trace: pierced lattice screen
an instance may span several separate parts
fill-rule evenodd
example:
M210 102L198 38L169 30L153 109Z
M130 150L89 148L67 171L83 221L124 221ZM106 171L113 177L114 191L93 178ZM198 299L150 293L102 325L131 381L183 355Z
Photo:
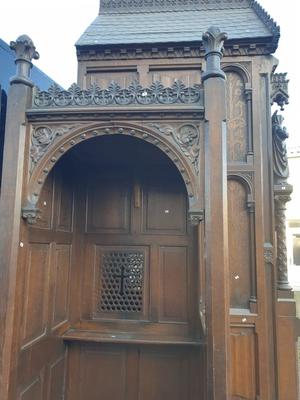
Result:
M139 251L133 251L129 250L119 251L110 250L103 253L100 268L100 278L101 286L100 291L101 295L98 304L98 312L122 312L139 313L143 311L143 296L144 274L144 253Z

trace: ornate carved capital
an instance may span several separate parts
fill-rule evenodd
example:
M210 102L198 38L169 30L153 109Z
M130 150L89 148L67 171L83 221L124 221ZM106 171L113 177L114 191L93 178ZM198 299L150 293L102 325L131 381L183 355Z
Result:
M285 105L289 104L289 100L288 85L289 81L290 80L286 79L287 73L277 73L271 75L271 102L272 106L275 103L282 109L280 110L284 110L284 105Z
M200 210L189 210L189 219L192 226L198 226L200 222L202 222L204 219L204 210L202 209L198 209Z
M31 59L39 59L39 53L37 52L32 40L26 35L22 35L15 41L10 42L10 48L15 51L16 55L16 60L15 60L17 68L16 71L16 75L11 79L11 83L22 83L29 86L33 86L33 85L29 78L30 74L30 70L32 66Z
M222 50L225 38L227 40L227 34L221 31L219 28L213 26L208 29L208 31L202 35L203 45L205 49L206 70L202 77L203 81L211 77L220 77L225 79L225 73L221 69L220 62L222 55Z
M35 224L39 215L40 211L36 206L28 202L22 209L22 218L27 221L28 224Z

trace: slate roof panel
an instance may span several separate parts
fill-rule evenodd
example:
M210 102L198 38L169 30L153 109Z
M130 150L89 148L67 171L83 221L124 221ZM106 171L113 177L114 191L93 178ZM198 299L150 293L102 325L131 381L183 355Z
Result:
M247 8L243 7L219 9L189 10L177 11L136 12L128 13L106 13L100 14L88 28L80 38L76 44L77 46L94 45L108 45L150 43L158 43L200 41L202 40L202 35L211 25L218 26L221 30L225 31L230 39L239 39L272 37L273 34L251 6Z

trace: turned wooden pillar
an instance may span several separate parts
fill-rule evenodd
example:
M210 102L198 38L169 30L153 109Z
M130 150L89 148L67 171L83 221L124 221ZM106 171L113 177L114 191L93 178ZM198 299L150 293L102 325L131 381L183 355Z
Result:
M207 325L207 364L208 400L228 400L230 395L229 360L229 278L228 255L227 189L226 126L226 98L225 75L220 67L221 51L226 35L217 28L211 27L203 36L203 41L206 53L206 70L202 78L204 83L205 101L205 226L207 293L206 305Z
M8 97L4 151L2 181L0 204L0 219L1 223L0 236L0 333L0 399L4 400L8 399L10 370L12 369L13 339L14 306L17 270L18 253L22 248L19 235L21 215L21 208L24 158L26 141L25 116L25 111L30 104L33 84L29 78L32 65L31 60L39 58L32 41L28 36L22 35L15 42L11 42L11 48L15 50L16 56L16 75L11 79Z

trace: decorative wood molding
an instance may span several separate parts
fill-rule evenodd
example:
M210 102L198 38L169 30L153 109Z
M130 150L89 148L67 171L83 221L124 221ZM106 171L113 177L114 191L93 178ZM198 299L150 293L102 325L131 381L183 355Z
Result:
M180 81L175 81L171 87L166 87L159 81L153 82L149 87L143 88L136 79L127 88L122 88L115 82L111 82L107 88L103 89L94 84L89 88L84 90L74 83L67 91L62 89L56 84L51 86L48 91L40 91L37 87L33 99L33 108L64 107L76 107L99 106L104 107L113 105L116 106L141 105L145 106L149 105L192 104L196 104L203 105L203 88L197 84L192 87L187 87Z
M39 198L42 187L48 175L54 166L58 161L68 150L86 140L94 138L98 136L120 134L138 138L152 144L160 149L172 161L179 171L186 186L189 200L189 207L193 210L199 208L200 190L200 184L196 164L199 154L199 131L192 123L182 125L177 128L168 125L169 130L159 129L152 124L152 126L145 127L128 123L117 124L111 123L95 123L78 126L73 123L68 126L67 124L61 125L49 126L45 124L38 126L33 130L33 133L38 132L33 142L32 140L31 154L39 154L38 160L32 164L31 176L27 189L27 196L29 205L35 207Z

